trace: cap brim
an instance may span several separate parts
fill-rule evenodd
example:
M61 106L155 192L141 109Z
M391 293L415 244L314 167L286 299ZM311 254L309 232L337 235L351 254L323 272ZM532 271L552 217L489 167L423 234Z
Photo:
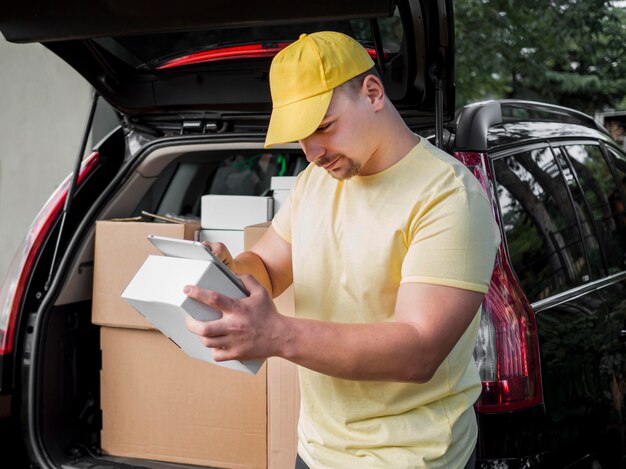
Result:
M332 89L321 94L278 108L273 108L264 147L268 148L272 145L297 141L305 138L312 134L317 128L323 119L326 113L334 91Z

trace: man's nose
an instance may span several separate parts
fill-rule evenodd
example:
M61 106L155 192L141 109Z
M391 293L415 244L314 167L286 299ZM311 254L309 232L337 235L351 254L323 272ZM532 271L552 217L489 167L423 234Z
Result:
M299 140L301 147L306 157L308 162L313 162L320 157L324 155L325 149L311 136L304 139Z

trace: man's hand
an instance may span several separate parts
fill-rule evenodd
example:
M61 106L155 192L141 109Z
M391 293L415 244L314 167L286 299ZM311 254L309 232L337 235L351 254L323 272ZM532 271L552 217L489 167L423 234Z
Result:
M243 252L233 259L230 253L224 244L217 242L203 242L230 270L237 274L252 274L270 293L271 297L277 297L287 289L292 282L291 245L281 238L270 225L263 235L250 250Z
M199 321L189 317L186 324L189 330L198 335L205 346L213 349L213 357L215 361L235 360L262 359L280 354L281 325L283 316L278 313L268 292L252 275L242 275L241 278L246 288L250 293L249 297L237 300L215 292L190 285L185 287L184 292L191 298L223 312L222 318L211 321Z
M223 243L219 242L213 242L203 241L202 244L210 249L211 252L217 257L227 266L233 271L233 258L231 254L227 248Z

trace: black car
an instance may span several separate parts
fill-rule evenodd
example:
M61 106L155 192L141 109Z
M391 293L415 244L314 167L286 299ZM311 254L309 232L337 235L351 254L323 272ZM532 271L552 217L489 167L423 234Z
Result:
M626 210L626 157L606 131L588 116L574 110L541 103L507 100L477 103L459 110L447 143L449 150L473 169L491 195L503 240L485 304L490 313L483 317L474 355L483 379L483 392L476 405L480 428L478 452L482 461L501 459L504 467L565 467L614 468L625 467L623 407L626 300Z
M626 382L625 323L626 157L604 129L583 113L553 105L516 101L486 101L454 111L454 37L452 1L401 0L348 2L187 2L182 9L160 0L136 6L115 0L71 4L71 15L63 7L40 1L7 5L0 20L0 30L9 42L40 42L74 67L96 89L87 134L100 96L117 111L120 125L101 141L58 189L34 222L0 289L0 399L11 411L0 420L1 467L58 469L189 467L182 464L118 457L100 452L100 327L91 322L95 221L149 214L199 216L199 200L204 193L268 195L271 175L297 175L307 164L301 149L293 144L262 149L271 107L267 72L273 55L304 32L336 29L360 40L375 60L388 94L410 127L467 164L490 195L503 240L485 305L474 356L484 385L476 408L479 425L477 468L626 468L624 414Z

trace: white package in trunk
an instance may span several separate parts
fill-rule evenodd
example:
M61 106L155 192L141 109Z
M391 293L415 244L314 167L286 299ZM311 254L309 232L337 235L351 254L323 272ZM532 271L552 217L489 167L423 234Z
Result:
M208 194L201 197L201 228L206 229L229 230L242 230L247 226L261 223L272 219L273 215L273 198L262 196L249 196Z

